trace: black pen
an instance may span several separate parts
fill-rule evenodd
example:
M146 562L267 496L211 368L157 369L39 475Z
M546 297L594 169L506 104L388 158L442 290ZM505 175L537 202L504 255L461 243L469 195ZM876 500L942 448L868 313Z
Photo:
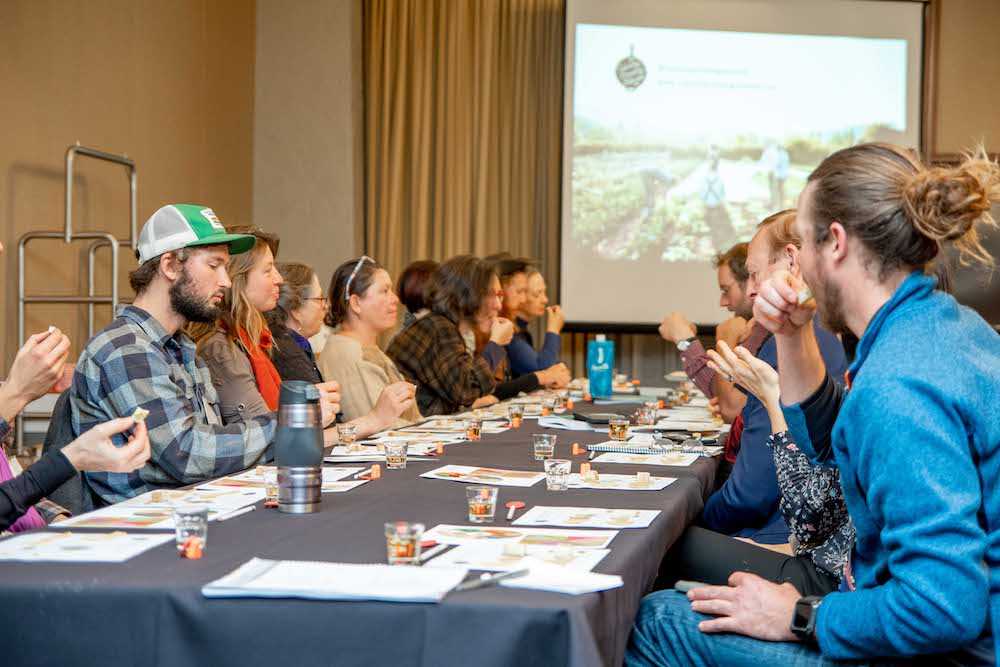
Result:
M524 576L529 573L530 569L521 569L489 576L484 575L480 578L464 582L455 587L453 591L464 591L476 589L489 586L502 580L516 578Z

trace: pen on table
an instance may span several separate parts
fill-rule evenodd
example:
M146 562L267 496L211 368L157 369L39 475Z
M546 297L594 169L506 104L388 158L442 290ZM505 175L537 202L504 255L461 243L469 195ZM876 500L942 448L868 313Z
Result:
M370 474L372 472L372 468L370 466L368 469L364 470L353 475L352 479L358 479Z
M480 578L464 582L455 587L453 591L465 591L490 586L502 580L517 578L527 575L531 571L526 568L524 569L516 570L489 576L484 575Z
M223 521L239 516L243 515L255 510L255 506L251 505L246 507L221 515L216 518L216 521Z
M448 544L438 544L423 552L418 562L423 563L442 552L450 546L452 546Z

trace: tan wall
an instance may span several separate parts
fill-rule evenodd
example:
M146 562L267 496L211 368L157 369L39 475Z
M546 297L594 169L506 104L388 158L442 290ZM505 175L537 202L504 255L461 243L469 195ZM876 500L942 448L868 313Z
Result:
M940 0L939 38L936 75L936 134L934 150L938 153L957 153L983 140L990 152L1000 152L1000 48L1000 0Z
M5 322L0 357L5 369L16 346L16 242L27 231L63 228L64 150L75 141L114 153L126 153L137 162L139 224L164 202L191 201L212 205L225 223L250 220L252 201L252 134L255 6L252 0L5 0L0 3L0 187L0 238L4 245L3 310ZM124 168L83 158L78 160L73 226L81 230L112 230L120 237L127 237L128 191ZM36 293L81 292L85 290L85 241L69 246L59 241L39 241L27 248L28 289ZM56 324L70 333L78 350L85 339L83 307L30 306L28 312L28 333ZM128 249L122 251L123 274L136 265ZM125 275L121 278L122 293L131 296ZM102 285L108 290L106 250ZM105 306L99 324L107 323L111 313Z
M280 259L308 262L316 269L324 288L337 265L360 251L362 191L361 140L361 0L300 0L290 3L279 0L257 0L256 99L254 137L254 216L256 224L281 235Z

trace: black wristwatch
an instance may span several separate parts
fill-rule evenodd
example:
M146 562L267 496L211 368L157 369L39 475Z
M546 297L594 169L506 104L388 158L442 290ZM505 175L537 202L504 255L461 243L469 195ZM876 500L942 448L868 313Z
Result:
M799 599L796 603L790 629L800 640L807 641L815 641L816 635L815 636L817 611L822 602L822 597L816 596L807 596Z

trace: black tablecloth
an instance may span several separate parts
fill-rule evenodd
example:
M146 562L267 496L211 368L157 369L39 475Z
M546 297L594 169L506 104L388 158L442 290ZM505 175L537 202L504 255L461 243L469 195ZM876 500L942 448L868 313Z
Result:
M605 464L600 471L629 474L643 468L654 475L679 477L662 492L622 492L602 490L547 491L543 481L530 488L500 487L499 506L512 498L535 504L663 510L649 529L622 530L595 571L621 575L625 586L611 591L575 596L508 588L490 588L452 594L439 604L310 601L289 599L204 599L200 586L230 572L252 557L349 562L385 562L384 522L395 520L422 521L429 528L440 523L466 523L465 484L417 478L419 474L443 464L482 465L527 470L542 468L531 456L530 434L540 430L534 420L525 420L523 427L478 442L449 446L442 461L411 462L405 471L384 471L382 478L345 493L324 494L321 512L297 517L262 508L210 527L204 558L196 561L178 559L172 541L121 564L0 563L0 598L5 616L0 624L0 643L4 665L267 665L464 665L489 666L619 665L640 599L652 587L663 554L699 512L715 475L716 460L703 458L687 469ZM558 433L557 456L569 458L571 442L587 444L608 439L605 432L552 431ZM496 526L509 524L498 510ZM576 456L573 469L586 457Z

